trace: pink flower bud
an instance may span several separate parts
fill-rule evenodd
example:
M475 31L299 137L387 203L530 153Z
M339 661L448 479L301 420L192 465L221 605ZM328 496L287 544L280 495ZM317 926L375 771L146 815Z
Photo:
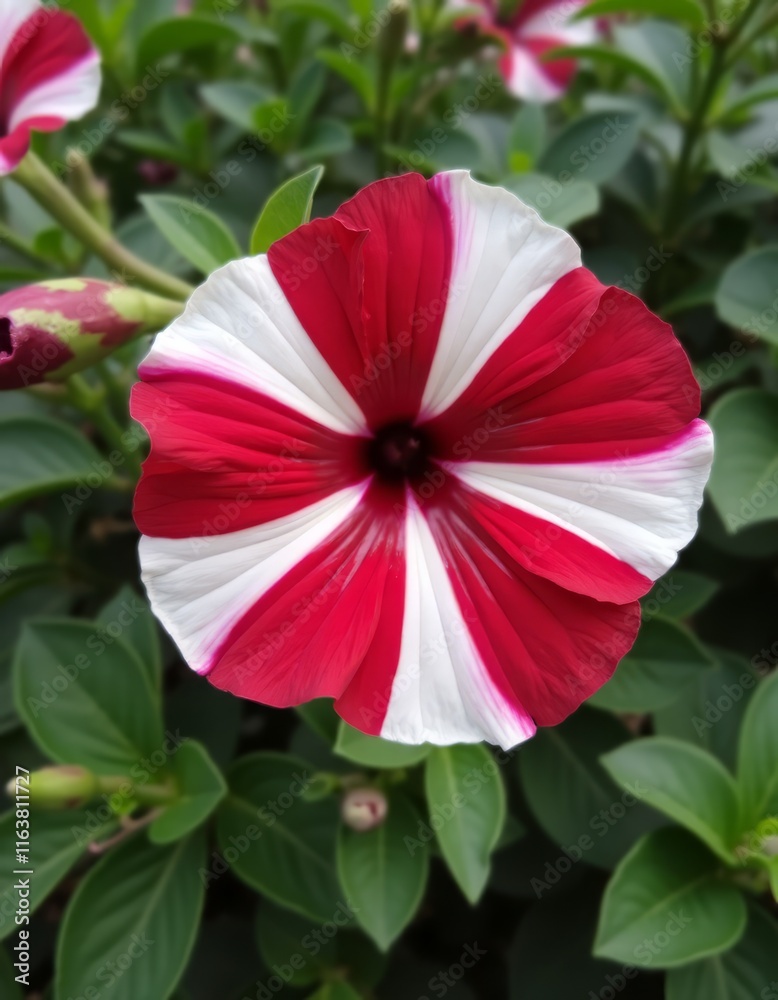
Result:
M366 832L374 829L382 825L386 818L388 810L388 804L385 795L377 789L373 788L351 789L343 798L341 805L341 815L344 823L352 829L359 832Z
M47 381L60 381L101 360L122 344L141 334L159 330L182 311L183 305L133 288L87 278L69 278L47 281L22 287L0 296L0 389L16 389Z

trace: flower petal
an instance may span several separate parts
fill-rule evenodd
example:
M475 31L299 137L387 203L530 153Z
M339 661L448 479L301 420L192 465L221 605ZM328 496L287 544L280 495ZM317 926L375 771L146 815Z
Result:
M448 298L451 234L447 218L429 185L418 173L371 183L330 218L305 225L270 247L269 258L274 274L303 326L341 381L361 407L371 428L390 421L415 417L438 340L441 317Z
M362 414L293 312L271 270L266 256L234 261L214 273L191 297L182 316L158 336L139 372L145 381L169 372L209 373L259 392L333 430L342 433L364 433L365 426Z
M365 677L374 693L389 682L393 647L397 646L401 623L403 574L402 521L374 488L357 487L348 493L348 509L340 502L341 517L328 534L318 530L299 537L297 545L280 551L272 559L272 568L252 570L241 582L244 613L236 619L212 653L208 679L218 687L264 703L279 706L295 705L316 697L341 697L367 657Z
M427 741L439 745L487 740L507 749L529 738L535 731L535 726L520 697L503 683L501 674L488 669L471 630L474 624L473 608L458 601L447 565L423 515L415 502L408 505L406 544L407 580L400 655L380 735L398 742L416 744ZM353 723L363 729L366 719L362 716Z
M456 639L463 646L472 645L477 651L493 687L501 692L503 703L517 705L540 726L554 725L562 721L611 676L619 660L632 646L641 620L638 603L614 604L579 595L527 571L497 539L491 539L443 507L435 505L426 512L432 534L441 554L441 566L445 566L468 635Z
M691 540L697 528L697 512L702 502L704 486L709 475L713 451L712 433L704 421L696 421L658 450L606 461L557 464L530 464L477 462L457 464L455 474L473 489L586 540L597 550L624 561L651 582L672 567L679 551ZM634 598L647 590L648 586L629 595Z
M41 8L18 26L14 35L8 43L0 72L0 110L10 132L34 119L39 121L35 128L46 129L45 122L51 120L50 129L60 127L64 122L79 118L97 103L101 81L100 58L78 20L70 14L62 11Z
M363 497L365 486L353 486L293 514L257 526L210 537L159 538L144 536L140 543L142 577L156 614L177 644L189 665L199 673L212 670L230 632L260 599L322 543L345 525ZM245 654L249 667L254 654L262 662L259 643ZM288 663L287 681L291 691L295 684L293 667ZM238 686L237 693L251 698L251 685Z
M475 458L479 461L549 463L627 459L666 446L672 437L684 430L700 411L700 390L687 358L671 327L654 316L637 297L615 288L605 289L583 270L560 281L486 363L459 398L429 428L450 460Z
M466 171L455 171L438 175L429 183L448 210L453 237L453 259L448 302L422 403L422 416L427 419L447 409L561 276L580 266L580 251L569 235L543 222L535 211L501 188L488 187L473 180Z
M283 405L272 397L227 380L204 374L171 372L156 376L148 373L146 382L133 387L132 413L149 431L153 444L135 497L135 521L144 534L172 538L199 538L250 527L289 515L365 478L358 438L340 434Z

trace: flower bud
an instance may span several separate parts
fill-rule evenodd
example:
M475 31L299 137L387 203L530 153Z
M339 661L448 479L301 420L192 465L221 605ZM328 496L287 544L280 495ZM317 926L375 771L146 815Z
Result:
M30 774L29 793L30 805L46 809L60 809L75 808L84 805L97 796L100 790L100 785L97 776L80 766L65 765L45 768ZM7 787L8 795L14 795L16 783L14 779Z
M341 815L344 823L353 830L360 832L366 832L374 829L382 825L386 818L388 810L388 805L386 797L380 790L373 788L351 789L343 798L341 805Z
M0 389L18 389L46 381L60 381L94 364L134 337L162 329L183 310L183 304L122 285L86 278L68 278L41 282L16 289L0 296Z

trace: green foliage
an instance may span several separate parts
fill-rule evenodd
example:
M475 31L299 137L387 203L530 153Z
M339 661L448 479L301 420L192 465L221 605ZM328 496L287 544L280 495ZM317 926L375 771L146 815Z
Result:
M92 445L70 427L36 416L10 416L0 419L0 506L7 506L44 493L64 490L77 484L79 480L95 473L95 467L100 465L101 457Z
M428 758L425 769L425 787L430 816L439 818L440 825L437 831L437 842L454 877L468 899L474 904L480 898L489 876L491 855L502 833L506 816L505 788L499 767L489 752L480 744L435 748Z
M322 178L324 171L323 166L315 166L286 182L274 193L265 205L255 226L251 240L251 253L265 253L274 242L310 220L314 193Z
M403 794L396 794L390 799L387 821L370 832L361 833L342 827L339 834L337 850L337 862L339 878L359 924L383 951L387 950L413 917L422 899L428 877L428 853L426 845L418 840L421 818L412 803Z
M745 901L738 889L719 878L715 857L707 852L687 833L676 828L656 830L637 843L617 868L604 896L595 945L595 954L640 967L651 968L671 968L721 953L735 945L744 932L747 917Z
M179 289L246 253L259 254L316 215L328 215L363 186L396 173L461 168L513 192L553 225L572 229L596 277L638 295L673 327L690 356L715 440L715 462L696 539L643 599L640 636L613 676L578 712L506 755L478 745L408 747L355 731L323 700L286 712L239 701L189 673L141 596L130 505L147 440L128 416L128 396L147 343L128 343L70 387L52 384L0 394L0 748L3 782L53 764L89 768L95 795L59 810L29 806L31 878L29 910L34 959L30 987L15 980L14 864L19 839L14 801L0 817L0 995L117 1000L229 1000L278 994L321 1000L386 1000L438 996L554 1000L622 993L652 1000L756 1000L777 993L778 927L770 897L778 898L778 718L775 557L778 553L778 266L775 11L769 2L712 5L701 0L594 0L575 16L609 19L595 42L556 50L579 61L577 76L562 99L544 105L515 99L499 76L496 38L462 27L468 12L428 0L399 5L360 0L195 0L186 13L172 0L69 0L104 59L101 106L61 131L34 135L34 148L116 240ZM24 283L83 274L133 283L137 273L118 270L64 227L11 176L0 179L0 293ZM340 802L355 789L388 799L386 822L360 833Z

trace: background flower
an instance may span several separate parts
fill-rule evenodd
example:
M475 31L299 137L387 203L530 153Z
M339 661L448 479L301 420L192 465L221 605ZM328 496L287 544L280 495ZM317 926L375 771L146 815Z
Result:
M61 128L67 122L79 118L97 104L101 82L100 59L79 21L71 14L56 7L44 7L36 0L0 0L0 175L13 171L29 149L31 130L47 132Z

